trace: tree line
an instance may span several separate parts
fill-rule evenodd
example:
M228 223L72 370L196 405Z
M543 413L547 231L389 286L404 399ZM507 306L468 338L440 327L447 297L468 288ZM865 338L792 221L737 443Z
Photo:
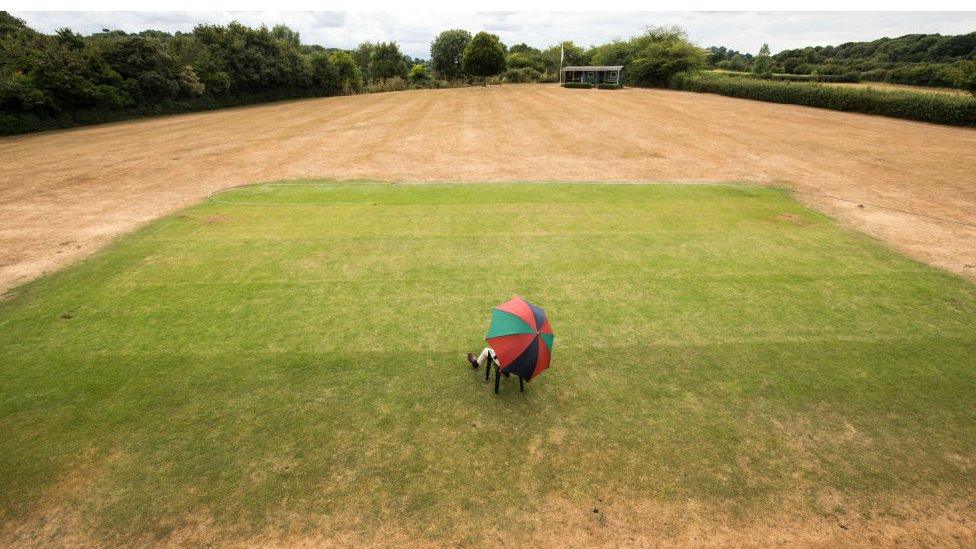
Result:
M674 75L709 68L748 72L767 79L827 79L831 75L929 85L952 85L976 91L976 33L958 36L921 35L784 51L771 56L767 44L755 55L719 47L703 49L691 42L680 27L649 27L636 36L586 48L567 40L543 49L521 43L507 47L495 34L454 29L443 31L432 41L429 61L405 55L396 42L366 42L351 50L301 44L299 33L283 25L253 28L234 22L224 25L198 25L190 32L170 33L152 30L133 33L107 29L84 37L66 28L51 34L39 33L6 12L0 12L0 135L128 118L141 115L181 112L292 98L487 83L490 77L506 82L556 82L561 65L622 65L624 84L635 86L667 86Z
M558 82L560 66L601 65L624 65L624 83L637 86L666 86L670 77L679 72L704 68L707 63L706 52L690 42L684 30L675 26L662 27L648 27L643 33L626 40L618 39L602 45L584 48L568 40L541 50L523 43L507 47L499 42L497 36L481 33L473 38L467 31L455 29L442 32L433 42L431 50L431 64L435 75L448 79L474 74L464 64L466 51L482 35L490 36L494 48L501 54L502 62L492 65L488 76L499 75L505 82Z
M171 33L153 30L131 33L108 29L85 36L64 27L53 34L39 33L6 12L0 12L0 135L123 119L141 115L182 112L282 99L477 83L484 84L492 77L508 82L556 82L561 60L564 65L607 64L627 65L626 82L632 85L666 85L671 74L705 66L705 52L690 43L678 27L654 27L635 37L585 49L568 40L541 50L523 43L508 47L495 34L454 29L442 32L432 41L429 61L404 55L396 42L366 42L351 50L301 44L299 33L283 25L253 28L234 22L224 25L199 24L192 31Z
M976 61L976 32L960 35L914 34L893 38L882 38L874 41L845 43L838 46L815 46L782 51L769 57L768 72L791 75L831 75L844 76L849 81L871 81L924 86L969 88ZM759 57L720 47L709 47L708 65L713 68L738 71L766 72L755 70L755 63Z
M64 27L53 34L39 33L6 12L0 12L0 135L128 118L148 114L181 112L291 98L325 96L372 91L391 85L397 89L432 84L424 61L404 55L395 42L364 43L352 51L301 44L299 34L286 26L252 28L235 22L225 25L198 25L189 33L148 30L136 33L105 30L84 37Z

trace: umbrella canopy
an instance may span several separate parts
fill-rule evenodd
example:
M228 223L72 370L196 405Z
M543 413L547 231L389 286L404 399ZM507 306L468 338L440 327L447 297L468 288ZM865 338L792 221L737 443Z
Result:
M554 338L553 332L546 314L544 310L516 295L510 300L492 309L491 325L485 339L496 354L501 371L517 375L525 381L531 381L549 366Z

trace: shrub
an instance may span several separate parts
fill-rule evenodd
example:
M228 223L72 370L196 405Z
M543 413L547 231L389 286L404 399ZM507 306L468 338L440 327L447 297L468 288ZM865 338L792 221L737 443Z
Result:
M531 83L543 81L545 77L541 72L531 67L522 67L507 70L503 75L503 81L510 83Z
M622 85L618 84L614 84L602 83L595 86L599 89L621 89Z
M844 111L878 115L951 125L976 126L976 99L960 95L896 90L879 90L868 88L826 86L816 83L786 82L720 77L716 77L706 73L680 73L670 80L671 89L722 94L727 96L781 103L786 103Z
M589 89L593 87L592 83L582 82L568 82L562 85L566 88L583 89Z
M367 93L372 93L396 91L401 91L410 89L410 85L407 80L399 76L395 76L388 78L382 79L372 82L364 87L364 91Z
M417 63L412 66L409 72L409 80L415 84L424 84L431 80L431 76L425 65L420 63Z

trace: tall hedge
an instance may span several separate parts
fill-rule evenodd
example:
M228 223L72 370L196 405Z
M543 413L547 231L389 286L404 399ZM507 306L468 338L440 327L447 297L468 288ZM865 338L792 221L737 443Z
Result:
M671 78L670 85L671 89L711 93L770 102L794 104L850 112L879 115L940 124L962 126L976 126L976 98L956 94L873 89L869 88L832 86L816 83L772 81L759 79L722 77L703 73L681 73Z

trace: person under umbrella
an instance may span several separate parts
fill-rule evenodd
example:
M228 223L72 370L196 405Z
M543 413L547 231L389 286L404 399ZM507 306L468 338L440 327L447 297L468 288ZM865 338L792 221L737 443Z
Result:
M521 386L523 381L531 381L549 366L554 337L547 315L544 310L516 295L510 300L493 309L490 327L485 339L489 344L476 359L473 353L468 353L467 358L473 369L484 365L488 370L493 362L496 366L495 392L498 392L499 374L507 376L513 373L519 377Z

